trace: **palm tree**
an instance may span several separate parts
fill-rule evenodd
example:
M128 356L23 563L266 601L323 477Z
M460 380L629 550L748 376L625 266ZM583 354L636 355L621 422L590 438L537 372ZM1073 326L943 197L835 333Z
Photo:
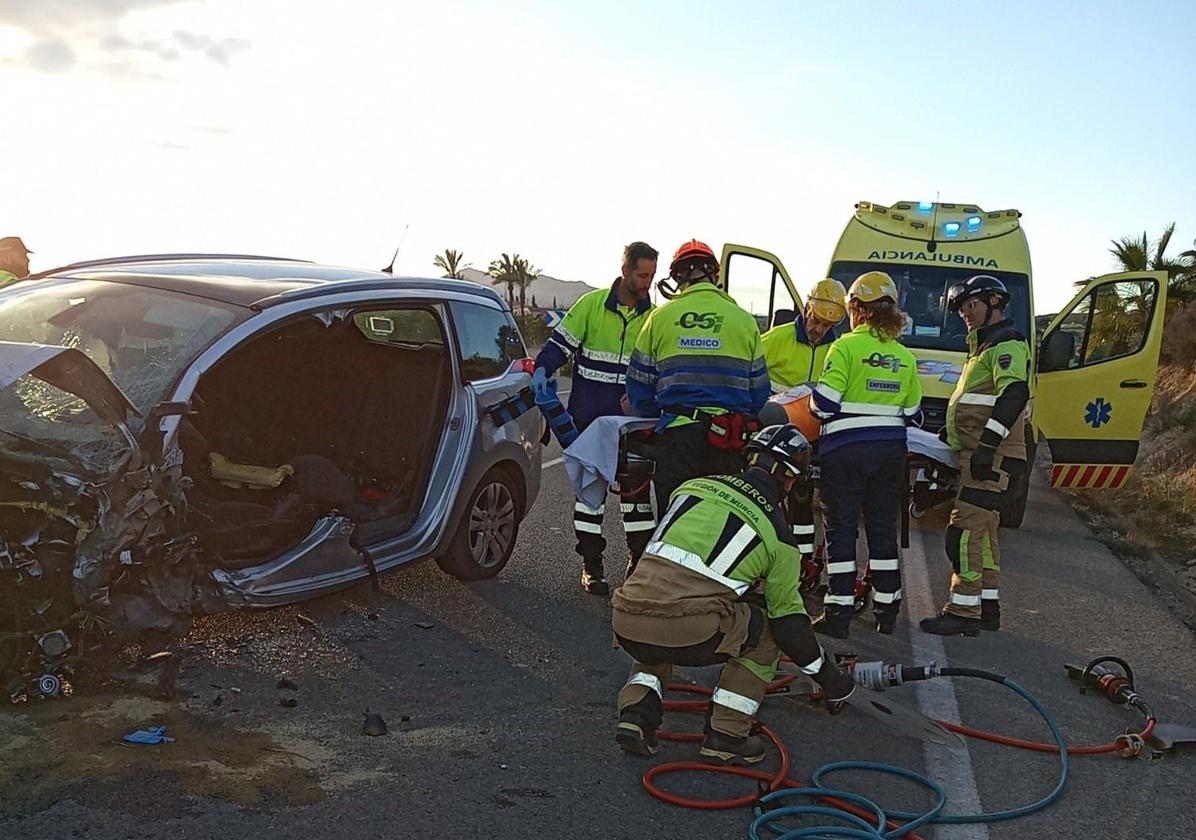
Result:
M1145 231L1139 237L1125 236L1111 242L1111 252L1122 271L1165 271L1168 279L1169 309L1182 307L1196 299L1196 278L1193 274L1193 263L1196 259L1196 251L1182 253L1178 259L1167 257L1165 253L1175 229L1174 222L1167 226L1160 238L1152 245ZM1082 287L1085 281L1075 284Z
M526 295L527 289L540 274L540 270L531 265L526 259L517 256L515 260L516 276L515 284L519 287L520 307L520 314L526 314Z
M492 261L487 272L493 279L493 285L506 284L509 307L514 308L514 290L518 282L518 270L515 262L521 259L518 254L510 255L503 253L500 258Z
M1180 252L1180 260L1184 263L1184 267L1172 284L1172 289L1186 304L1196 299L1196 247ZM1196 246L1196 239L1192 244Z
M434 265L445 272L444 277L458 279L463 279L463 270L471 265L465 262L463 253L452 249L447 249L443 254L437 254L434 259Z

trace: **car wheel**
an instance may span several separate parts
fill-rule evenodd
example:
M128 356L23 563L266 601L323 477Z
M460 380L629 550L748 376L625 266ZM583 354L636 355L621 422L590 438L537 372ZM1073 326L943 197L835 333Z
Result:
M463 519L449 546L448 552L437 560L442 570L462 580L479 580L494 577L505 567L514 549L522 516L522 497L517 487L505 470L495 468L486 474L472 494Z
M1000 527L1018 529L1023 521L1027 505L1030 481L1035 462L1036 450L1036 444L1030 436L1031 432L1027 428L1027 458L1025 468L1012 486L1001 496Z

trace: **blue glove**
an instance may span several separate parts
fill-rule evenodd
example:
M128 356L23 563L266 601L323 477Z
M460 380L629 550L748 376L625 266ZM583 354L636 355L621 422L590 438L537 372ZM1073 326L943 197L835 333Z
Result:
M165 735L166 725L159 725L143 730L137 730L124 736L123 740L128 743L148 745L153 745L165 743L173 743L176 739Z
M531 386L534 395L539 398L547 396L548 388L548 379L544 368L537 367L533 374Z

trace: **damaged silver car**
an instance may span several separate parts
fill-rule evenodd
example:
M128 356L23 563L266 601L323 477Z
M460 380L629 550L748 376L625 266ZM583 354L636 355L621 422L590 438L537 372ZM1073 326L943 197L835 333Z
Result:
M234 607L268 607L325 594L422 558L434 558L446 572L465 580L495 576L511 557L522 518L539 492L543 421L525 399L532 366L509 308L493 290L462 281L413 279L278 258L183 256L129 258L76 264L15 283L0 293L0 688L14 696L34 689L52 695L66 679L148 633L162 640L186 632L194 615Z

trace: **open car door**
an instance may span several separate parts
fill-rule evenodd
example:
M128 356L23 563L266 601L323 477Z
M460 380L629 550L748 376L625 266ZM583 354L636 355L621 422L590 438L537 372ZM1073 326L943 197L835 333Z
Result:
M1091 280L1045 329L1038 354L1033 414L1033 425L1047 438L1053 463L1050 485L1063 488L1115 488L1122 485L1136 457L1144 419L1151 402L1162 337L1168 281L1165 272L1129 272L1102 276Z
M778 324L791 323L802 306L801 298L781 261L772 253L745 245L726 244L722 250L721 270L727 291L740 307L753 314L760 323L761 333Z

